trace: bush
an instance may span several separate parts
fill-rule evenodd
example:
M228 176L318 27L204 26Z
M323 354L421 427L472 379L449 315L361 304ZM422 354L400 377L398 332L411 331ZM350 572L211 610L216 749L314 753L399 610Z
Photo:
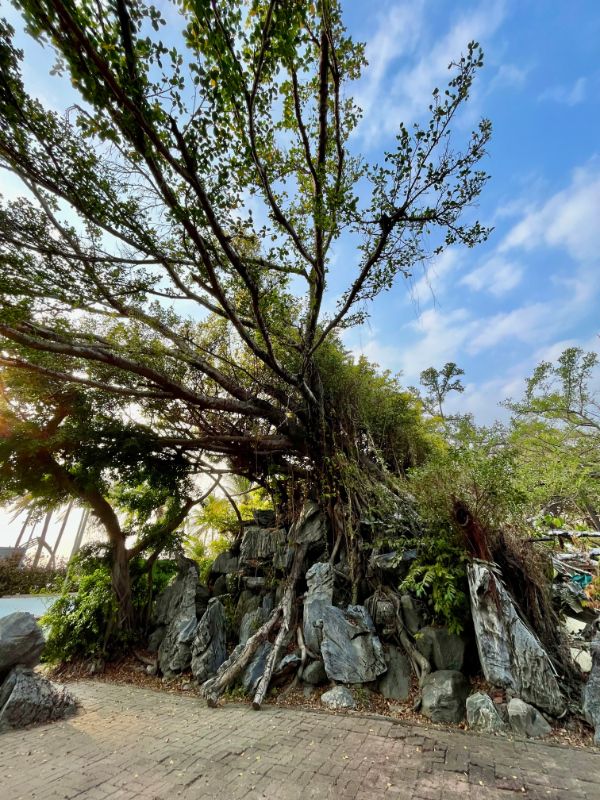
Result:
M50 608L41 621L48 630L44 659L50 663L68 662L78 658L88 659L95 658L109 659L129 647L142 637L147 610L155 598L167 585L176 571L176 564L167 560L158 561L153 565L152 581L149 583L146 562L140 558L130 562L133 604L137 625L132 632L119 631L116 626L117 604L112 588L109 550L104 546L91 546L83 549L71 562L62 595Z
M0 596L19 594L34 594L45 593L52 594L61 592L66 573L66 569L63 565L55 569L39 568L33 568L29 566L21 566L19 557L0 561Z

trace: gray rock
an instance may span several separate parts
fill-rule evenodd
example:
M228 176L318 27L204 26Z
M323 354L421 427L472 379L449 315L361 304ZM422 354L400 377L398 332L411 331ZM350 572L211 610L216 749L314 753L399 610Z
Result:
M405 577L409 570L411 563L416 559L416 548L405 550L399 553L395 551L384 553L373 553L369 561L368 570L368 576L378 576L397 581Z
M19 665L34 667L38 662L45 643L44 635L41 628L37 623L33 615L26 612L15 612L0 619L0 679L12 666Z
M582 693L583 709L583 713L587 722L595 728L595 744L600 745L600 634L597 634L591 645L592 661L592 667Z
M246 614L257 609L261 606L261 600L260 596L244 588L239 597L234 616L234 626L237 632L239 632L239 628Z
M238 558L230 553L230 551L224 551L217 556L211 567L211 573L218 574L231 574L237 572L238 568Z
M445 628L425 627L419 631L416 641L417 648L433 665L436 670L462 670L464 664L465 650L465 641L459 636L450 632Z
M531 738L539 738L548 735L551 731L551 727L535 707L517 698L512 698L508 704L508 713L510 726L514 733Z
M468 568L468 575L472 615L481 665L486 679L491 684L509 689L516 695L555 716L560 716L566 708L565 700L560 690L552 663L544 649L533 633L521 619L509 594L501 582L486 564L475 561Z
M273 558L273 569L285 571L289 570L292 564L294 552L293 548L286 543L277 546Z
M466 701L466 710L467 722L470 728L480 731L490 733L494 733L506 730L507 726L500 715L494 703L488 695L480 692L478 692L469 696Z
M260 607L245 614L240 625L239 636L239 644L245 644L248 640L264 623L267 617L264 613L263 609Z
M200 684L215 674L227 657L226 644L226 619L224 607L218 599L214 598L209 603L207 610L197 626L194 637L191 650L191 667L194 677Z
M464 675L457 671L447 670L433 672L426 676L422 688L422 698L421 713L434 722L451 723L460 723L465 717L466 700L470 690L468 682Z
M166 630L158 650L158 665L164 676L180 672L190 666L192 654L192 644L198 623L196 608L196 591L198 584L198 570L195 563L186 559L182 562L180 570L173 583L168 586L157 602L157 621L165 626Z
M385 648L385 659L387 666L387 671L380 680L379 685L379 689L381 693L386 699L401 700L405 700L409 697L411 685L411 665L404 651L397 647L393 646L389 646Z
M250 694L254 693L259 682L263 674L267 658L272 650L272 644L267 641L261 644L243 673L241 682L246 694Z
M76 700L64 687L53 684L30 669L19 666L11 670L0 689L0 733L34 724L41 724L60 719L76 712Z
M332 604L334 585L334 572L332 566L327 562L316 562L306 573L308 588L304 601L303 620L303 634L307 646L316 653L320 652L323 613L324 609Z
M273 675L274 679L281 681L295 673L301 664L301 659L298 653L291 653L286 655L280 660L275 669Z
M248 576L243 578L243 582L247 589L251 590L258 590L265 586L266 581L265 577L261 576Z
M275 526L276 522L276 516L275 511L266 509L257 509L252 511L256 525L263 528L271 528Z
M214 597L224 596L222 595L228 594L228 589L227 576L223 574L218 576L214 583L212 587L212 593Z
M384 636L392 634L396 629L396 610L394 604L391 600L374 595L370 597L364 602L372 617L374 623L378 631Z
M302 675L302 680L306 683L312 685L318 685L327 682L327 676L322 660L317 660L309 663L304 669Z
M166 625L161 625L152 632L149 637L147 646L149 651L155 653L158 651L159 647L165 636L166 632Z
M420 605L416 599L409 594L405 594L400 597L400 603L404 622L409 632L413 635L419 631L424 625L423 617L420 609Z
M326 540L328 528L327 519L316 502L312 501L306 501L298 518L291 527L289 533L289 541L298 544L312 544Z
M342 709L356 709L356 703L350 690L344 686L335 686L335 687L321 695L320 702L328 708L333 710Z
M269 530L256 526L252 526L245 529L242 539L240 550L239 562L240 566L245 565L254 564L258 562L267 562L272 561L275 552L281 547L287 546L287 538L285 530L281 529L273 530Z
M381 642L375 633L375 629L367 610L362 606L349 606L346 611L333 606L324 606L321 648L325 670L329 679L346 683L355 684L373 681L387 669Z

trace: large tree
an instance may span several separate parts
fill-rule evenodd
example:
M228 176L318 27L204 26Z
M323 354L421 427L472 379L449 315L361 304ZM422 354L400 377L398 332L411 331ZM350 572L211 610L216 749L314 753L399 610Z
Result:
M383 154L381 164L369 164L354 151L360 112L347 91L365 65L364 48L347 37L337 0L185 0L169 8L169 27L158 9L137 0L17 0L30 35L55 49L58 70L68 77L82 99L62 117L28 94L11 28L3 22L0 32L0 166L22 179L25 196L0 207L1 363L13 369L42 371L54 380L131 400L166 450L196 452L200 459L226 459L232 470L266 483L278 477L281 501L293 499L298 488L324 502L331 516L333 536L351 535L372 493L414 461L423 441L408 436L419 410L388 375L381 378L367 364L354 365L339 343L340 331L365 320L368 303L433 255L456 243L473 246L488 235L470 213L487 177L478 167L490 135L490 122L483 120L461 148L455 145L450 130L467 97L483 55L473 42L451 67L448 89L432 91L426 123L399 127L394 150ZM340 238L355 256L335 259Z

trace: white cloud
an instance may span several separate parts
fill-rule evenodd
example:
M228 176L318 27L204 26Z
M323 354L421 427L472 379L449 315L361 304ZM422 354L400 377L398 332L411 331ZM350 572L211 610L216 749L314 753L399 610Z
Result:
M495 32L504 19L504 0L489 1L460 16L448 32L436 42L431 42L424 32L422 22L423 4L404 4L396 9L397 15L391 25L387 18L382 18L368 55L382 51L366 72L365 80L359 91L359 103L366 113L359 128L359 135L371 143L397 131L400 122L411 123L426 111L428 97L436 86L442 88L448 79L448 65L459 58L471 40L483 40ZM409 53L416 50L415 63L403 69L392 72L399 56ZM399 38L396 32L405 15L408 20Z
M481 266L469 273L461 279L460 283L467 286L475 291L485 291L497 297L503 296L520 284L523 274L523 269L519 264L497 256L493 256Z
M461 260L460 251L456 248L448 248L439 256L435 258L427 265L421 278L410 285L410 296L414 303L420 308L436 301L443 293L446 287L448 279L456 270Z
M491 92L497 89L504 88L517 88L523 86L532 67L520 67L515 64L510 63L506 63L500 65L494 77L490 82L488 91Z
M598 210L600 206L600 166L593 162L585 167L575 170L570 184L567 188L556 193L538 208L530 208L522 220L511 229L499 247L499 252L506 252L518 248L529 252L541 245L564 248L575 261L597 261L600 250L600 226L598 222Z
M537 99L540 101L550 101L565 105L572 107L581 103L586 99L588 80L584 77L580 77L571 85L559 85L550 87L542 92Z

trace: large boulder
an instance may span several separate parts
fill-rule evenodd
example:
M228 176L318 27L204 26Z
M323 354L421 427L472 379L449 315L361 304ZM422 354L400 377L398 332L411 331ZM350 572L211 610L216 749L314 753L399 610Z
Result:
M16 665L22 665L26 667L34 667L38 662L45 643L44 635L34 616L26 612L15 612L0 619L0 679L7 673L10 668Z
M592 660L592 667L588 678L583 690L582 698L583 702L583 713L587 722L595 728L595 744L600 745L600 634L597 634L593 641L591 646Z
M320 648L322 636L322 623L324 609L332 604L334 585L334 574L333 567L327 562L316 562L306 573L308 588L304 601L303 622L303 633L306 644L313 652L320 652Z
M238 569L238 558L229 551L225 551L218 554L209 571L213 574L222 574L226 575L235 573Z
M299 516L290 528L288 538L291 543L300 544L315 544L322 541L326 541L326 538L328 529L327 520L317 503L313 501L307 501L304 505Z
M520 617L509 594L489 565L476 561L468 567L468 577L473 621L480 660L486 680L494 685L509 689L516 695L555 716L560 716L566 708L565 700L560 690L553 665L538 639Z
M373 552L369 561L367 573L369 577L376 577L389 582L397 583L406 576L412 563L416 558L416 549L412 548L400 552L394 551L382 553Z
M346 709L356 709L356 703L352 694L348 688L343 686L336 686L323 694L322 694L320 699L322 704L331 710Z
M302 675L302 680L306 683L312 685L317 685L327 682L327 676L322 660L317 660L309 663L304 669Z
M251 694L255 692L259 682L264 672L267 659L272 650L273 646L270 642L266 641L259 646L252 659L242 674L241 682L246 694Z
M349 606L345 611L334 606L324 606L323 611L323 619L321 651L327 676L332 680L350 684L371 682L387 670L382 644L375 633L375 628L365 606Z
M41 724L60 719L76 712L76 700L64 687L55 685L30 669L19 666L11 670L0 689L0 733L34 724Z
M512 698L508 704L508 713L510 725L514 733L531 738L540 738L548 735L551 731L551 727L542 716L536 708L518 698Z
M406 627L412 635L416 634L424 625L421 604L411 594L405 594L400 597L400 604L402 612L402 616Z
M158 650L158 664L163 675L169 676L187 669L191 665L192 645L198 623L196 601L196 594L199 583L198 569L194 562L184 558L174 582L167 587L157 601L155 615L157 623L165 626L165 632Z
M420 630L416 640L417 649L432 663L436 670L454 670L461 671L464 665L465 653L465 640L456 634L449 632L447 628L440 628L428 626Z
M392 700L406 700L410 693L412 676L410 663L404 651L397 647L393 646L389 646L385 648L385 658L387 666L387 670L379 682L379 689L384 698Z
M466 701L466 713L468 726L475 730L488 733L496 733L506 730L507 726L498 711L491 698L486 694L478 692L469 696Z
M285 530L282 529L270 530L255 526L245 528L240 548L239 562L240 566L256 565L257 563L272 562L275 553L287 547L287 536Z
M433 672L426 676L422 686L422 701L421 710L422 714L434 722L449 723L459 723L465 718L466 700L470 690L468 681L462 673L452 670L442 670Z
M200 684L215 674L227 657L226 644L226 619L224 607L217 598L213 598L209 603L207 610L197 626L191 648L191 667L194 677Z

